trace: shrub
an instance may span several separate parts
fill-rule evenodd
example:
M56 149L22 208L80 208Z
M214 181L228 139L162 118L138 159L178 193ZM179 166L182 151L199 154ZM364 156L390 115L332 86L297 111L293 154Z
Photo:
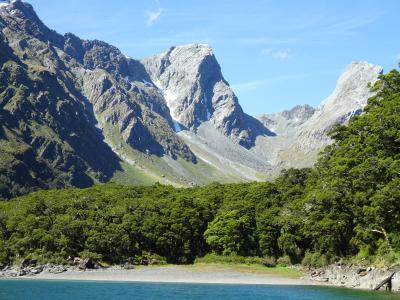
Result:
M251 257L245 257L245 263L249 265L252 264L263 264L263 258L254 256L249 256Z
M302 265L312 267L324 267L328 265L329 265L330 261L329 257L327 255L319 253L320 252L311 253L313 252L306 252L306 253L302 261Z
M275 267L277 263L277 261L275 257L271 256L264 256L262 260L262 264L267 267Z
M214 253L210 253L201 258L196 258L195 263L206 263L239 264L263 264L264 259L260 257L252 256L245 257L234 254L228 255L218 255Z
M292 264L289 256L288 255L284 255L286 256L281 257L277 260L277 264L284 267L288 266Z
M91 259L95 261L99 261L103 258L102 257L100 254L88 251L89 250L85 250L79 253L79 257L80 257L84 259Z
M167 263L167 262L166 258L156 254L147 252L145 252L140 255L137 255L132 259L132 263L135 265L163 265Z

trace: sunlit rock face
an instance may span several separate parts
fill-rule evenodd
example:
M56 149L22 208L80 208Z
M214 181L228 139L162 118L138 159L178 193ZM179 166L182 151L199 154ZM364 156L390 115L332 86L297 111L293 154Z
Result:
M219 130L235 142L247 148L252 146L257 135L267 134L267 130L262 126L260 122L244 113L235 94L223 77L220 66L217 61L210 46L205 44L192 44L170 48L161 54L146 59L142 61L153 82L163 93L171 113L172 118L186 129L195 130L204 122L209 121Z
M333 93L321 103L319 107L315 109L307 105L303 106L298 106L291 110L276 114L270 115L263 115L259 117L260 121L272 131L276 133L276 137L271 139L259 139L257 144L253 150L262 155L270 156L270 160L274 165L294 166L311 166L315 161L319 151L332 142L327 134L335 124L346 124L352 116L360 114L367 103L367 101L373 94L370 89L378 79L383 70L382 67L365 62L352 62L345 70L340 77Z

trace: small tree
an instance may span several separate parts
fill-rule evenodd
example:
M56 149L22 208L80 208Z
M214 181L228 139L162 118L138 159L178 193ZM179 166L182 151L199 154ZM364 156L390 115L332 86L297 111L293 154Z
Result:
M218 254L227 255L233 254L248 255L249 253L249 249L254 249L255 240L254 231L254 222L249 215L243 215L237 210L231 210L229 211L225 211L221 213L211 222L210 222L208 227L204 234L207 242L211 247L212 250Z

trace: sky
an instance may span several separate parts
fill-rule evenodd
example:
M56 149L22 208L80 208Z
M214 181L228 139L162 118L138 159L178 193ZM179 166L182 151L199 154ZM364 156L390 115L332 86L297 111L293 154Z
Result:
M46 25L61 33L71 32L82 38L103 40L117 47L126 55L139 59L159 53L172 46L193 43L207 43L212 46L215 55L221 66L223 74L234 90L245 112L253 116L281 111L300 104L316 106L333 91L338 78L349 63L361 60L380 65L387 71L397 67L400 60L399 16L400 0L334 0L249 0L245 1L223 0L112 0L105 1L83 0L54 1L48 0L28 0Z

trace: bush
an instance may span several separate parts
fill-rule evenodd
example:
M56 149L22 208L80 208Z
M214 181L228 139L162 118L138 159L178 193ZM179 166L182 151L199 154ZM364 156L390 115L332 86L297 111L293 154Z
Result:
M285 267L291 265L292 263L289 256L287 255L284 256L279 258L278 258L277 263L280 267L281 266Z
M102 259L102 255L101 255L97 253L91 252L87 250L85 250L79 253L79 257L83 259L91 259L95 261L100 261Z
M156 254L147 252L144 252L144 253L140 255L136 255L132 260L132 264L137 265L163 265L167 263L166 258Z
M267 267L275 267L277 263L277 261L275 257L271 256L264 256L262 260L262 264Z
M366 245L366 246L361 247L357 256L360 259L366 259L370 257L373 253L374 252L371 246L370 245Z
M222 256L224 255L218 255L214 253L210 253L201 258L198 258L194 261L197 263L245 263L245 257L239 256L234 254L228 255Z
M245 263L249 265L252 264L263 264L263 258L254 256L249 256L251 257L245 257Z
M245 257L234 254L228 255L218 255L214 253L210 253L201 258L196 258L195 263L212 263L233 264L263 264L264 259L260 257L253 256Z
M329 265L330 261L329 257L327 255L319 253L320 252L311 253L313 252L306 252L306 253L302 261L302 265L306 266L319 268L320 267L324 267L328 265Z

